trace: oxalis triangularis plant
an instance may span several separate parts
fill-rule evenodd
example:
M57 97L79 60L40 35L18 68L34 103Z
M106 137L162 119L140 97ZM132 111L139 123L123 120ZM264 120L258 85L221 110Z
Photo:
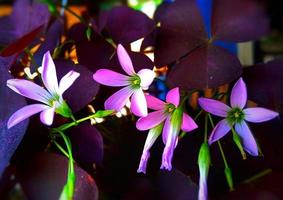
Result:
M1 107L6 116L1 118L1 130L0 141L9 141L13 137L12 145L1 144L1 173L3 172L26 130L28 117L38 114L41 122L48 127L51 141L69 160L66 181L59 198L64 199L74 199L76 184L75 161L71 141L68 131L81 126L87 121L115 116L128 106L130 115L136 116L133 121L139 131L146 131L147 135L137 168L137 173L147 173L147 168L151 155L151 148L161 135L164 146L160 166L161 170L171 171L174 166L174 152L184 137L188 137L192 134L203 134L203 141L200 147L198 156L199 178L198 199L208 199L207 180L212 162L210 148L219 148L224 167L224 173L229 189L234 190L233 174L221 143L222 138L228 134L232 134L233 141L244 160L250 156L259 156L261 152L255 135L247 123L259 123L271 120L279 116L278 109L248 106L248 91L241 65L236 56L218 45L218 41L243 42L257 39L269 33L267 18L261 5L256 1L245 1L215 0L213 4L210 29L205 30L199 10L194 0L180 0L160 3L152 20L141 12L125 6L114 7L110 10L101 12L91 20L78 15L69 8L65 1L57 5L52 1L15 1L12 14L1 21L0 43L4 45L1 54L1 91L9 109ZM99 85L118 88L104 100L104 108L89 115L82 116L80 111L93 101L95 103ZM65 40L62 39L65 22L63 18L64 12L68 12L81 21L66 30ZM132 51L129 44L143 37L144 39L139 52ZM156 83L169 87L163 98L158 98L158 88ZM22 99L17 101L18 96L11 95L11 90L28 99L36 101L36 103L27 103ZM208 88L215 88L211 98L202 97L203 91ZM219 87L232 82L231 87L223 93L217 91ZM18 26L12 23L18 20L24 20L25 26ZM197 105L189 104L195 95L198 94ZM54 125L55 115L65 119ZM109 88L101 87L99 92L108 94ZM148 52L154 55L154 63L147 57ZM266 65L278 65L279 61L275 61ZM77 64L72 63L74 51ZM25 13L23 8L28 8L29 12ZM60 145L63 139L65 146ZM24 71L27 76L20 75ZM214 116L224 118L220 120ZM38 40L39 36L45 39Z

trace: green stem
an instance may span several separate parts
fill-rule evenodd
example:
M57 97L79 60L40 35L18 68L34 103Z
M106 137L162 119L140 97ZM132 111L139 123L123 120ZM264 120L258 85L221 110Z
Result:
M232 191L234 190L234 186L233 182L232 173L227 161L222 145L220 141L218 140L217 142L218 144L224 164L225 168L224 171L227 183L231 192ZM210 123L213 129L214 127L215 129L215 126L212 118L209 112L208 114L207 114L210 121Z
M256 180L272 172L272 169L269 168L259 173L244 181L242 182L246 184L247 184Z
M54 140L55 141L52 141L57 147L65 156L69 158L69 155L68 154L60 144Z
M197 120L200 115L202 114L203 110L200 110L194 118L194 120Z

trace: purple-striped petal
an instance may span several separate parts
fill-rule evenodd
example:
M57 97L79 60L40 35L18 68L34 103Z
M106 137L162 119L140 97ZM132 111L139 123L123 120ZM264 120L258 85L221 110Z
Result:
M149 151L152 146L160 134L162 129L162 125L158 125L160 126L155 127L149 131L148 135L147 136L146 141L144 146L142 155L140 160L139 167L137 171L139 173L141 172L145 174L146 172L147 162L150 156L150 152Z
M147 69L143 69L141 70L137 73L139 76L141 80L141 83L140 84L143 90L147 90L149 86L150 86L154 79L156 75L154 71L152 70Z
M179 88L177 87L173 89L172 89L167 93L166 100L167 103L170 103L176 106L177 107L178 107L180 99L180 97Z
M158 125L164 121L167 116L166 115L163 110L159 110L159 111L152 112L150 113L145 117L140 118L137 122L136 125L137 129L142 130L147 130L157 126Z
M45 86L50 93L54 94L58 93L58 83L56 71L55 65L49 51L44 54L42 62L42 80Z
M231 128L226 119L221 120L217 125L216 125L211 134L209 138L209 141L208 141L210 145L214 142L217 141L226 135L231 129Z
M257 107L259 108L250 108L244 109L245 116L245 120L256 123L267 121L272 119L278 116L280 114L278 113L268 109Z
M101 69L97 71L93 75L93 79L97 82L103 85L112 86L116 87L117 86L125 86L129 85L129 79L130 77L113 71L111 70L105 69Z
M183 112L182 122L181 129L186 132L189 132L197 128L198 128L198 126L195 122L188 114L184 113Z
M240 78L235 84L231 92L230 103L231 103L231 107L238 107L242 109L246 105L247 99L247 90L246 85L242 78Z
M145 95L147 103L148 108L155 110L161 110L165 108L165 103L159 99L153 96L149 95Z
M219 101L211 99L205 98L200 98L199 97L198 102L202 109L206 110L205 111L217 116L224 117L228 116L227 115L227 113L231 108L225 104Z
M49 126L52 125L54 117L55 111L55 107L49 107L49 108L41 112L40 117L41 122L44 124Z
M24 120L35 114L40 112L44 110L49 108L50 107L43 104L33 104L24 107L15 112L9 119L7 125L8 129L14 126Z
M117 48L117 53L120 64L124 71L129 75L134 75L135 73L131 59L124 47L120 44L119 44Z
M246 122L243 121L243 122L239 124L235 124L235 129L238 135L241 137L244 149L251 155L254 156L258 156L258 149L257 144L254 137L249 128Z
M64 76L62 78L59 83L59 94L62 95L74 82L80 75L80 73L76 72L72 70L69 72Z
M139 90L135 90L131 98L131 110L133 114L140 117L144 117L147 116L148 113L147 108L147 104L144 93L143 93L142 89L137 89Z
M162 157L162 163L160 168L163 169L169 170L169 172L172 168L172 161L174 150L178 143L178 136L179 130L175 130L170 121L170 117L167 117L166 121L165 122L162 135L163 141L164 143L165 141L165 146Z
M51 97L51 95L44 89L38 85L30 81L19 79L11 79L7 81L7 86L17 93L25 97L42 102L48 104L48 102Z
M120 111L125 105L129 99L129 97L133 94L134 90L132 90L130 86L123 88L112 95L105 101L104 106L106 110L113 110Z

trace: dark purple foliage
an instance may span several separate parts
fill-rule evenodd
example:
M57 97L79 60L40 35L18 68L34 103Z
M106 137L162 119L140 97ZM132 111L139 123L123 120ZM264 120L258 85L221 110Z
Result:
M100 133L95 127L90 124L90 122L85 122L76 127L73 127L70 131L70 137L71 139L73 152L75 160L81 163L86 165L91 166L94 164L101 164L103 157L103 139Z
M16 126L8 130L7 125L8 120L11 115L20 108L26 105L26 102L24 98L14 92L6 86L6 81L12 78L10 74L8 73L7 68L1 58L0 63L0 103L1 101L0 108L1 112L0 113L0 167L0 176L2 175L3 171L9 164L10 159L16 149L21 141L25 133L28 124L28 120L23 121Z
M205 47L199 48L194 51L184 58L179 61L172 69L167 79L170 87L175 87L179 86L188 89L199 88L201 89L211 87L216 87L223 84L227 83L227 80L233 80L241 75L241 65L237 57L231 54L226 50L220 47L210 45Z
M81 65L77 65L70 61L59 59L60 60L55 60L55 63L57 71L58 79L60 79L66 74L70 71L73 70L81 74L80 75L79 77L69 89L63 94L64 98L70 106L73 112L76 112L80 110L86 106L87 104L91 102L96 95L99 89L99 84L94 81L92 77L93 73L85 67Z
M265 106L271 109L282 112L283 110L283 86L282 88L283 82L283 61L282 59L276 60L269 62L265 64L259 64L252 67L245 68L243 73L243 77L247 85L248 89L249 99L259 104L260 105Z
M108 14L106 26L107 31L115 42L116 43L128 44L141 38L151 33L154 28L154 22L142 12L136 11L130 8L126 7L114 7Z
M19 177L23 190L26 195L28 199L33 200L41 199L42 200L59 199L60 194L67 179L68 159L65 157L57 154L45 153L40 153L35 156L28 162L23 164L19 172ZM95 182L92 177L79 167L75 163L76 185L74 196L74 200L98 200L98 190Z
M0 44L9 44L19 38L29 33L35 29L42 25L46 25L49 19L50 14L46 6L35 1L27 0L16 0L13 6L13 11L11 15L0 19Z
M230 0L214 0L213 3L212 28L212 37L216 40L230 41L237 42L242 42L259 39L260 37L264 36L269 33L269 21L264 8L257 0L236 0L238 1Z

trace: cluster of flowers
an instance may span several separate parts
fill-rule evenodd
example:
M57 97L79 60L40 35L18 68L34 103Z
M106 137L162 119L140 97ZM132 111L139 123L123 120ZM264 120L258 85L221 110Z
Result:
M180 103L180 95L179 88L175 88L169 91L166 97L166 103L153 96L144 93L152 83L155 77L154 71L149 69L143 69L136 73L131 60L127 52L122 45L118 45L117 49L117 53L120 64L127 75L122 74L106 69L100 69L93 75L93 79L99 83L104 85L123 88L116 92L105 101L105 109L120 111L126 104L129 98L131 102L130 107L132 113L140 118L136 124L137 129L142 130L149 130L139 165L138 172L146 173L147 162L150 155L149 151L155 141L162 132L162 138L165 145L162 157L161 169L172 170L171 162L173 157L173 153L178 141L178 137L180 130L187 132L194 130L198 127L194 120L184 111L182 103ZM23 120L37 113L41 112L40 117L41 122L47 125L51 125L53 121L54 112L68 118L72 116L72 111L63 99L62 95L73 83L78 78L80 74L74 71L67 73L58 83L55 66L49 51L43 56L42 66L43 70L41 75L45 89L31 81L18 79L12 79L7 81L7 86L19 94L31 99L41 102L41 104L34 104L26 106L14 113L10 118L8 122L8 128L12 127ZM275 112L264 108L248 108L244 109L247 101L247 90L244 82L241 77L234 86L231 92L231 96L230 107L219 101L206 98L199 98L199 104L201 108L207 112L217 116L226 118L218 123L210 135L208 142L211 144L224 136L234 127L242 142L244 149L250 154L254 156L258 155L257 143L245 121L258 123L272 119L279 114ZM148 113L148 108L155 111Z

